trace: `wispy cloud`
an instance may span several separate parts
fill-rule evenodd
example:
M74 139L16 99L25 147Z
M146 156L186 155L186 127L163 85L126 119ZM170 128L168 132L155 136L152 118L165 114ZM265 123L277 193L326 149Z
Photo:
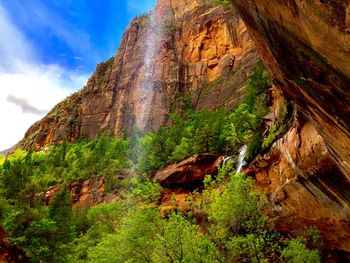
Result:
M0 63L0 110L1 114L0 145L0 150L8 148L17 143L23 136L28 127L46 114L44 109L50 109L61 100L74 90L78 89L84 85L87 79L87 76L68 71L56 65L46 65L40 62L36 56L37 50L31 45L29 40L24 35L14 24L4 7L0 3L0 52L1 56Z
M30 104L27 99L23 98L19 98L12 95L8 95L10 96L7 96L7 101L16 105L20 107L23 113L27 113L36 115L40 115L44 114L48 112L48 110L42 110Z
M12 10L15 10L12 15L16 14L16 24L20 24L23 29L27 32L31 32L34 34L48 34L48 37L53 37L57 40L61 41L66 44L69 48L77 53L81 54L85 53L88 54L94 51L91 42L90 35L82 28L72 22L68 21L63 15L61 10L54 8L56 4L49 1L48 2L41 0L33 0L29 1L14 1L14 3L10 4ZM70 9L65 9L65 13L69 13ZM6 4L2 5L6 7ZM81 10L83 13L85 10Z
M20 69L22 65L21 61L25 60L28 61L33 59L30 51L32 48L23 36L11 22L9 17L5 9L0 5L0 30L1 34L0 43L0 52L1 56L0 63L0 71L12 71ZM14 56L12 55L17 54Z
M65 20L58 14L49 9L40 1L34 1L35 3L34 5L31 1L25 1L23 10L28 14L35 16L36 20L37 28L41 28L46 27L54 35L65 42L71 49L80 53L89 52L93 52L91 45L90 36L83 30L79 28L75 25Z

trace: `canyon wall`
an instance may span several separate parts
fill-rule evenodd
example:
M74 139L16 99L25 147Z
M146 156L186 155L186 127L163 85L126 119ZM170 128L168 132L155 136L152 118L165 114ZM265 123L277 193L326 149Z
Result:
M245 23L263 60L273 75L274 81L287 97L296 103L300 117L288 133L273 145L269 152L259 158L246 170L247 174L255 177L263 192L269 199L273 213L278 214L277 229L292 233L299 233L304 226L315 225L321 230L329 247L347 251L350 251L350 132L350 13L350 0L337 1L287 0L283 1L273 0L236 0L232 1Z
M115 57L99 65L84 89L68 98L57 106L42 120L32 126L18 146L40 148L52 144L86 137L91 139L103 131L115 136L119 136L136 128L146 131L168 123L169 114L191 107L195 109L226 107L231 109L244 95L243 81L259 58L248 31L265 63L274 76L274 82L287 98L294 101L298 110L292 127L268 149L251 163L243 172L255 178L262 192L268 199L270 205L269 214L277 219L275 225L278 230L297 235L307 226L316 225L324 237L328 248L350 252L350 105L350 6L350 2L337 0L326 1L276 0L237 0L233 1L242 18L231 7L218 5L208 1L163 0L159 2L151 14L136 18L127 29ZM90 189L90 183L98 194L103 189L90 182L83 189ZM85 200L87 193L82 190L79 200ZM277 116L278 109L271 109ZM150 38L158 40L150 43ZM180 191L181 199L185 195Z
M232 8L222 6L209 1L185 1L165 0L159 2L151 13L134 19L124 35L115 57L98 65L95 72L81 91L69 97L58 105L42 120L32 126L18 146L27 148L33 146L37 149L66 140L70 142L80 138L93 138L103 131L115 136L121 136L126 132L131 132L135 128L145 131L155 129L168 122L170 114L190 107L196 109L225 107L231 108L242 99L244 91L243 84L247 75L258 60L258 55L242 21Z
M339 167L328 148L324 139L310 121L300 114L302 110L297 108L292 124L287 131L276 140L269 149L257 156L243 171L247 175L253 177L256 181L259 189L269 205L266 211L270 218L273 218L274 226L278 231L295 235L303 235L306 227L315 226L319 229L327 249L345 251L350 252L350 184L346 176ZM279 89L274 88L273 92L274 102L271 109L269 126L273 126L280 119L280 115L286 102Z
M269 1L261 0L234 0L234 5L239 12L249 31L263 60L273 74L276 83L285 93L302 108L302 112L312 123L324 138L328 148L343 172L350 179L350 22L349 18L350 0L314 1L289 0L283 1L273 0Z

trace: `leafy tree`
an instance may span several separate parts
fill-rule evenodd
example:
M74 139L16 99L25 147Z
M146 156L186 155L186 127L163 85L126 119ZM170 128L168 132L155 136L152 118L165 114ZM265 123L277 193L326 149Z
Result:
M249 112L253 113L259 117L261 117L267 114L267 109L265 99L265 92L268 88L272 86L271 78L269 73L266 69L264 65L261 60L254 67L251 75L247 78L246 85L246 91L243 102L248 105Z
M130 192L129 197L135 202L153 202L158 200L161 194L161 189L160 185L156 182L151 180L145 175L142 176L137 176L131 179L129 189L130 187Z
M258 123L255 115L249 112L249 106L243 103L238 106L229 116L228 121L227 127L226 125L223 135L226 136L226 140L230 143L233 149L238 149L241 145L246 143L250 140L253 135Z
M109 204L101 204L91 208L87 213L87 220L88 228L86 232L72 242L72 252L69 256L69 261L76 262L82 261L86 261L88 249L94 247L101 242L104 237L111 234L116 233L116 229L120 226L121 219L125 216L126 210L126 206L123 201L118 200Z
M88 262L136 262L152 262L151 258L153 249L154 249L155 245L153 241L156 233L155 231L160 219L158 211L154 209L135 207L130 209L125 217L121 221L121 225L118 229L116 234L112 234L105 236L97 246L93 247L88 250Z
M29 175L29 171L30 166L22 159L15 159L11 160L6 160L3 165L3 169L1 177L2 187L1 185L2 194L5 198L10 199L18 199L19 195L26 185L30 180Z
M68 244L74 239L75 235L75 228L73 223L72 214L72 201L71 196L69 191L65 186L65 188L57 192L53 197L49 205L48 210L48 219L49 225L55 224L57 226L52 230L54 230L53 234L48 240L52 245L53 253L51 256L52 259L59 261L66 258L69 250Z
M199 233L198 225L192 223L179 214L171 214L168 220L163 220L158 228L156 242L156 247L153 253L153 262L206 262L218 262L218 252L215 244L210 241L209 238L204 235Z
M55 253L62 248L56 242L57 239L56 234L58 229L57 222L50 219L43 219L41 220L32 222L25 232L26 239L25 240L26 253L30 258L33 262L60 262L61 258L59 260L58 256L61 254Z
M297 263L301 262L306 263L314 263L321 262L321 258L320 253L318 250L311 250L307 248L306 243L306 239L302 237L298 237L300 238L293 239L287 242L288 246L284 249L282 251L282 257L289 263Z

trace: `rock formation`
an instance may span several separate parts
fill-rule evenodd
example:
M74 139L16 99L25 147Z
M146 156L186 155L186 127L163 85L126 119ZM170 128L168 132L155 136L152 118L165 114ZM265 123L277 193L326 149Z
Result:
M270 205L268 213L272 218L276 218L275 226L278 231L300 235L309 226L315 226L319 229L327 248L346 251L350 252L350 210L348 204L350 193L350 185L346 177L338 167L336 162L331 155L322 137L309 121L305 120L299 116L285 135L274 143L269 151L259 156L244 170L245 174L254 177L263 195L265 195Z
M93 178L85 180L81 180L77 182L71 183L68 187L71 194L73 205L73 210L85 210L92 207L102 203L109 203L116 199L120 194L116 188L112 189L108 189L108 183L105 177L100 178ZM44 201L46 205L48 205L56 193L64 187L60 185L55 185L48 189L44 194ZM114 181L122 181L129 175L125 174L120 174L111 179Z
M349 16L350 0L338 1L304 1L294 0L280 1L274 0L270 1L260 0L235 0L232 1L239 12L247 27L263 60L273 74L276 84L292 99L302 108L302 112L312 123L324 138L330 152L343 172L350 181L350 50Z
M307 121L300 118L283 138L276 142L268 153L248 168L247 173L255 177L262 189L267 195L274 209L281 217L276 226L281 230L297 232L306 225L316 224L326 238L329 247L350 251L349 213L350 207L350 103L350 53L349 15L350 1L306 1L290 0L284 1L244 0L234 0L234 5L238 10L248 29L262 58L272 73L276 84L288 98L292 99L300 109L299 113L306 117Z
M244 172L255 178L262 192L270 203L269 215L277 217L276 228L281 231L299 235L305 226L315 225L319 228L328 248L350 252L350 92L350 0L317 1L285 0L233 0L243 22L231 7L218 5L208 0L161 0L149 15L136 18L127 29L116 55L108 61L100 64L83 90L71 96L57 106L42 120L32 126L18 146L41 148L47 145L84 138L94 138L98 133L105 131L114 136L119 136L136 128L146 131L166 124L170 113L192 107L196 109L226 107L230 108L240 101L244 92L242 84L258 57L253 43L248 34L248 30L261 56L273 75L275 84L282 90L284 95L295 102L298 114L289 130L268 149L245 168ZM177 189L166 189L161 201L169 204L165 210L171 208L172 192L184 208L187 191L183 186L203 179L208 170L213 171L213 164L218 160L217 156L203 166L196 157L168 167L156 174L156 179L165 185L177 184L182 186ZM75 202L89 205L101 202L103 187L99 181L87 181L71 188ZM270 126L278 120L284 101L283 96L276 96L270 117ZM157 52L150 51L152 45L146 44L150 35L157 38ZM147 90L147 98L144 97L145 85L150 80L146 77L152 72L152 88ZM147 63L143 54L150 56ZM97 200L88 192L96 193ZM145 111L147 103L153 106Z
M188 1L161 0L150 14L136 18L126 30L115 57L97 66L96 70L83 89L56 106L44 119L32 126L18 146L40 148L44 146L65 141L73 141L79 138L93 138L103 131L119 137L125 132L129 132L135 128L146 130L157 128L168 121L169 114L191 106L196 109L209 108L217 108L221 106L232 107L242 98L243 92L242 83L257 61L258 57L253 44L242 21L232 9L207 1L192 0ZM155 39L153 43L157 49L152 51L152 45L146 43ZM152 85L148 85L149 73L152 77Z
M155 175L154 179L163 185L173 186L180 186L187 187L192 184L199 183L201 184L204 179L206 175L216 175L220 166L222 162L223 158L216 154L198 154L200 155L193 156L180 162L176 164L169 165L163 169L159 170Z

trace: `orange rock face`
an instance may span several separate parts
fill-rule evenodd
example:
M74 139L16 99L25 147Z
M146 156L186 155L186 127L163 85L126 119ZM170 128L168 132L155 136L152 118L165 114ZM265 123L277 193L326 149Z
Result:
M302 234L305 227L317 226L326 242L327 248L343 250L350 252L350 210L348 204L350 193L350 185L345 177L341 172L329 152L323 139L317 131L310 123L296 123L283 138L275 142L270 151L257 159L243 172L255 178L262 192L267 198L270 204L272 216L277 216L276 227L279 231L297 234Z
M263 191L266 192L274 210L280 217L276 227L283 231L298 232L306 225L315 225L321 230L329 247L350 252L350 118L350 55L349 12L350 1L320 1L234 0L233 2L245 23L263 60L273 74L277 86L298 105L301 113L309 120L294 126L285 137L275 143L270 151L246 171L256 178Z
M350 179L350 65L349 0L337 1L301 1L293 0L281 1L273 0L269 1L263 0L234 0L233 2L245 23L264 61L273 74L276 84L303 109L302 113L307 117L324 138L330 152L343 172Z
M175 111L179 111L191 105L195 109L226 107L232 107L241 100L244 92L243 81L258 59L253 43L242 21L235 11L209 1L191 1L159 0L156 7L149 15L136 18L130 25L124 35L115 57L99 65L83 90L77 95L62 102L42 120L30 128L19 146L40 148L47 145L64 141L73 141L80 137L93 138L102 131L118 136L137 128L143 130L155 129L168 122L169 114ZM58 108L61 114L56 114Z
M270 217L275 219L275 226L277 230L294 235L303 235L305 227L315 226L319 229L328 249L350 251L350 209L349 205L350 195L350 184L330 152L324 139L311 123L299 114L301 109L297 108L293 123L280 139L276 140L270 148L250 163L243 172L255 179L262 193L266 198L269 204L267 213ZM269 128L280 122L287 101L280 90L275 87L271 91L273 100L270 108L270 112L265 121Z
M189 187L193 183L202 183L202 182L206 175L216 175L218 172L218 168L221 164L223 158L218 155L214 154L200 154L188 158L178 163L171 165L166 166L165 168L158 171L155 175L154 179L163 185L173 187L185 186Z
M118 196L117 189L112 189L116 191L110 191L107 195L105 192L106 183L105 178L95 178L82 181L75 182L69 185L69 188L71 195L73 203L73 209L78 210L83 210L88 209L96 205L103 203L109 203L113 201ZM62 189L62 186L57 185L52 187L45 192L44 199L46 205L48 205L55 194L58 191ZM123 180L125 175L120 175L115 178L117 180Z

